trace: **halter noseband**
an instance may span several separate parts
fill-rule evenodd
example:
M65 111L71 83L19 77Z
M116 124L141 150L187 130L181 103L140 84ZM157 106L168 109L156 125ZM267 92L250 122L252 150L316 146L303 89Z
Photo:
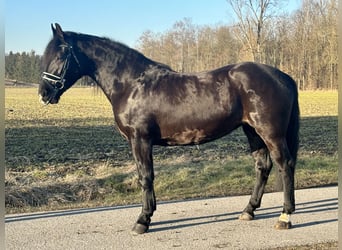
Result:
M79 61L77 59L75 54L74 54L72 46L68 45L60 45L60 47L67 47L68 49L68 54L63 64L63 65L60 76L55 75L47 72L43 72L41 78L44 80L48 81L55 89L59 89L59 90L64 88L65 78L66 73L69 67L71 54L73 56L75 60L79 67L80 67Z

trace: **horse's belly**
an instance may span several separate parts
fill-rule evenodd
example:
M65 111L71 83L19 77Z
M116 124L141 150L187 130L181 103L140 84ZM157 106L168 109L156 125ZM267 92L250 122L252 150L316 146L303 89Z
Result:
M234 102L230 105L222 105L211 100L207 101L203 100L197 102L189 108L185 106L174 107L170 105L170 109L165 105L160 105L161 109L157 110L155 118L160 132L161 142L160 144L173 145L190 145L199 144L211 141L221 137L229 133L241 124L242 110L238 108L239 106L237 102Z
M219 138L229 133L233 130L239 125L229 124L223 122L221 123L216 123L215 125L203 127L199 126L196 128L188 128L175 130L171 130L164 134L164 136L162 132L162 144L171 145L193 145L200 144L214 140Z
M203 143L207 136L204 130L202 129L186 129L186 130L179 132L177 132L167 138L165 138L168 145L179 145L198 144Z

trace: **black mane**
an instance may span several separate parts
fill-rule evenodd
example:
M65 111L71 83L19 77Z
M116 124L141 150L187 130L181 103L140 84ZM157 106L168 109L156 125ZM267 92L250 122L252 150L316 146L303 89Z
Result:
M68 31L64 33L64 38L66 43L73 46L75 44L88 44L89 48L95 47L94 53L98 53L99 55L103 53L108 57L114 58L119 55L123 55L130 60L140 62L147 65L152 65L161 69L172 71L174 70L167 65L153 60L147 57L137 50L129 47L125 44L111 39L106 37L102 37L86 34ZM62 44L58 38L54 37L48 44L45 50L43 58L43 65L47 65L47 62L51 61L51 58L55 57L57 51L59 51ZM103 51L96 50L96 46L103 48L107 48Z

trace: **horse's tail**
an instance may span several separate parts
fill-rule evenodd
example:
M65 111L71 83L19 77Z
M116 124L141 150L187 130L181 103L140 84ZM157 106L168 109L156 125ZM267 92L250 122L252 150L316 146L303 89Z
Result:
M300 113L298 99L298 93L296 84L292 78L291 80L293 81L293 86L294 98L293 100L291 114L288 126L286 137L288 148L292 157L292 159L294 162L294 166L295 166L297 159L297 154L299 146L299 137L300 117Z
M286 137L287 145L291 156L293 161L293 167L295 168L296 163L297 159L297 154L299 146L299 137L300 117L300 113L298 99L298 94L296 82L290 77L288 75L288 80L291 81L291 88L294 95L292 106ZM275 191L281 191L283 186L283 184L281 176L277 170L276 175Z

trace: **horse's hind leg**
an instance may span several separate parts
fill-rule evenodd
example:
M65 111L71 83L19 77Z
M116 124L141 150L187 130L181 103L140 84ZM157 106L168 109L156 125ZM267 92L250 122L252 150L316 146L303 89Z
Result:
M287 139L279 137L281 138L274 138L265 141L267 145L270 150L271 157L273 161L278 167L282 177L283 182L284 198L284 205L282 213L278 221L275 226L276 229L287 229L291 228L290 216L295 210L294 176L295 170L295 162L292 157L289 151L286 140Z
M249 141L250 146L253 157L255 161L256 181L253 192L250 199L248 204L242 213L239 217L240 220L252 220L254 217L254 211L260 207L261 201L264 191L270 172L272 168L272 162L270 158L269 152L265 144L258 134L255 132L254 128L250 127L248 124L243 125L243 129Z

